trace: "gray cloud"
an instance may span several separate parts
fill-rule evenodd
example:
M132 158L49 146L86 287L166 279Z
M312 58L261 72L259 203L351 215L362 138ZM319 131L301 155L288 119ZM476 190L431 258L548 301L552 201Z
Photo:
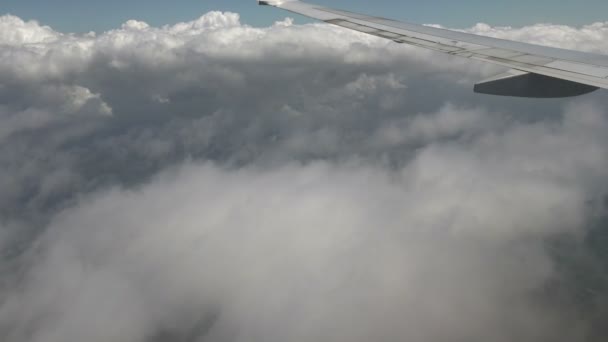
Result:
M608 273L605 207L608 154L606 103L604 92L575 99L542 101L473 95L471 83L500 70L490 66L442 56L325 25L294 25L290 19L265 29L243 26L236 14L212 12L192 22L156 28L134 20L101 35L68 35L12 16L0 16L0 218L1 280L0 285L0 332L9 341L325 341L367 340L450 341L603 341L606 336ZM604 23L579 28L545 25L514 29L476 25L471 32L594 51L607 51Z

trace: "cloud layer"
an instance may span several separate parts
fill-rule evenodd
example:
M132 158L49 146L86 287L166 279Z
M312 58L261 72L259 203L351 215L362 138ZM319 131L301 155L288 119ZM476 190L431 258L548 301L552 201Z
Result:
M296 25L289 19L264 29L242 25L237 14L210 12L195 21L157 28L135 20L101 35L69 35L11 16L0 16L0 252L0 333L8 341L357 341L382 340L433 341L604 341L608 332L603 323L608 317L608 235L604 227L608 172L607 100L602 92L575 99L545 101L489 97L473 94L471 83L501 69L411 48L324 24ZM517 29L476 25L470 32L597 52L608 52L608 24L599 23L579 28L543 24Z

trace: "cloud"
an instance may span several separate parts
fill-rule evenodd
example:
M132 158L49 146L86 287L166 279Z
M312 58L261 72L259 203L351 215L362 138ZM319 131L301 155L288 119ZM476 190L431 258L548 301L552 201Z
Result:
M37 21L30 21L26 22L15 16L9 15L0 16L0 44L13 45L48 43L57 41L61 36L60 34L54 31L48 26L41 26Z
M545 24L539 24L521 28L501 27L492 27L486 24L481 23L466 31L473 33L485 35L499 38L530 42L531 43L569 49L573 49L606 54L608 51L608 47L604 43L605 39L608 35L608 22L599 22L577 28L563 25Z
M608 154L606 100L602 92L575 99L541 101L473 95L473 82L501 69L397 44L325 24L294 25L290 19L263 29L242 25L237 14L211 12L192 22L156 27L134 20L103 34L71 35L11 16L0 17L0 247L0 333L8 341L309 341L407 340L418 341L605 341L608 260L606 256L605 207ZM518 29L476 25L471 32L590 51L607 51L604 23L575 28L541 24Z
M12 323L37 321L38 314L54 317L52 328L34 327L33 341L78 340L84 338L112 340L111 332L117 329L124 333L117 337L141 340L165 324L170 328L185 301L204 310L211 301L221 301L218 324L221 334L239 331L237 339L299 340L309 338L308 332L325 339L359 339L376 336L412 338L419 334L444 340L461 329L484 335L509 334L508 329L497 326L498 320L471 322L464 326L459 322L440 328L430 326L414 329L399 325L402 320L420 324L437 319L446 320L458 311L465 318L478 309L504 315L503 310L528 310L502 301L501 297L535 287L552 272L548 261L534 249L522 251L529 261L524 264L496 259L480 259L484 254L472 238L485 235L483 225L469 228L479 230L466 239L442 230L440 214L411 205L422 194L406 184L412 183L404 169L402 179L391 180L385 171L366 167L338 167L320 163L307 166L292 165L268 172L251 169L228 172L213 166L189 166L177 173L165 177L138 193L109 192L59 216L43 243L52 247L35 257L37 267L23 296L5 306L4 320L19 319ZM492 269L498 261L502 269L500 275L508 278L511 271L518 280L511 286L490 285L498 280ZM455 267L479 277L473 282L451 278ZM81 319L85 320L85 332L72 327ZM515 324L521 330L518 315L505 325ZM551 230L552 217L546 217L545 228ZM16 331L33 329L26 326Z

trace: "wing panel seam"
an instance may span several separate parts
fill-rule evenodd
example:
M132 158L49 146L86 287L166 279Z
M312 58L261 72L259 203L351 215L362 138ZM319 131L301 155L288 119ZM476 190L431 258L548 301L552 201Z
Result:
M406 29L384 23L379 23L370 21L368 22L364 19L358 18L353 16L349 16L346 11L341 13L328 8L322 7L324 8L315 7L316 11L317 10L336 15L343 17L335 19L346 21L357 25L368 26L355 21L362 21L368 23L372 23L375 25L382 26L390 28L401 31L407 31L422 35L429 36L433 36L423 32L410 28ZM555 61L559 60L574 63L579 63L578 61L562 58L558 59L552 59ZM479 45L479 44L464 39L461 41L468 44ZM589 62L588 65L600 68L606 69L606 68L596 64ZM451 30L440 28L435 28L449 33L458 32ZM383 18L373 17L385 21L391 21L399 23L398 21ZM493 38L498 40L504 40L498 38ZM450 46L452 45L443 44L441 45ZM598 77L597 78L602 79L605 77ZM371 18L368 16L364 16L362 17ZM434 42L437 44L441 44L441 43ZM342 19L347 18L351 20ZM537 56L532 54L528 55ZM487 37L492 38L494 37ZM510 42L506 40L505 41Z

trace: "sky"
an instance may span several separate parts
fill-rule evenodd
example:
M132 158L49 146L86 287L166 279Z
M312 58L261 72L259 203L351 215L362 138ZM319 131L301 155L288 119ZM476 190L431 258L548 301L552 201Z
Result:
M222 13L199 8L169 19L156 8L159 23L129 20L138 4L107 7L107 3L82 17L82 24L93 14L120 13L104 33L72 35L11 15L0 15L0 335L3 342L354 342L387 341L444 342L603 342L608 341L608 94L605 89L574 98L536 99L491 96L473 93L474 83L506 71L500 67L405 45L326 24L302 25L286 20L256 28L242 23L259 12ZM467 32L608 55L608 22L579 27L533 23L520 28L476 25ZM30 14L37 19L53 14L68 24L73 9L64 4L51 11Z
M104 31L115 27L129 19L138 19L158 26L193 19L210 10L232 11L241 14L244 23L259 26L269 26L272 22L284 18L287 14L275 9L258 8L254 0L185 0L177 1L143 0L122 1L118 0L93 1L89 0L57 0L52 2L43 0L3 0L0 4L0 14L10 13L26 19L36 19L63 32L73 32ZM451 0L403 1L385 0L366 1L358 0L351 1L341 0L334 1L317 0L319 4L384 16L396 19L428 24L437 24L458 28L470 27L477 23L482 22L494 25L507 25L520 26L543 22L571 25L580 25L605 20L608 12L608 2L601 0L566 0L562 1L542 0L530 1L522 0L500 1L472 0L455 1ZM293 15L289 15L298 18L298 22L306 22L309 20Z

